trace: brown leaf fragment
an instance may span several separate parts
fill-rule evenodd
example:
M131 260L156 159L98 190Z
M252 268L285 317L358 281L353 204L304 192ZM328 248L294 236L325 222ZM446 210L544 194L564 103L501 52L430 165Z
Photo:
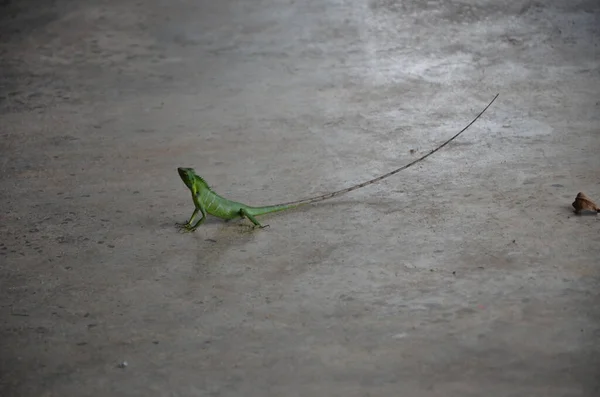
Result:
M600 208L586 195L582 192L579 192L572 205L575 209L576 214L580 215L582 211L600 212Z

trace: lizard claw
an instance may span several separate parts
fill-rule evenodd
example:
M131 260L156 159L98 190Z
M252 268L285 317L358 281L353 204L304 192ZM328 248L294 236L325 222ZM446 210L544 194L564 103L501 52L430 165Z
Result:
M192 225L188 223L175 223L176 227L178 228L180 233L194 232L195 228L192 228Z

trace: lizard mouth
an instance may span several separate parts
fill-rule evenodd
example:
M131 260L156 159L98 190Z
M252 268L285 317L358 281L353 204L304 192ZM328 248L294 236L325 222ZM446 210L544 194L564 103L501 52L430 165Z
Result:
M180 177L183 181L187 184L190 179L190 173L191 169L190 168L178 167L177 170Z

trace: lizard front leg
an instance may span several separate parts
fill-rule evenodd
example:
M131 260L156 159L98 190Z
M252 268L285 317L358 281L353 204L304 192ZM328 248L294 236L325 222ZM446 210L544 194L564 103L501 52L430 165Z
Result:
M182 231L187 232L191 232L195 231L200 224L203 223L206 218L206 213L204 209L201 205L200 205L195 208L195 209L192 215L187 223L182 224L178 224L178 225ZM192 224L198 213L199 212L203 213L201 219L192 226Z
M198 226L205 220L206 216L206 212L198 194L198 189L196 185L192 185L190 189L192 193L192 199L194 203L195 209L192 215L187 223L181 225L180 228L184 231L191 232L195 231ZM203 213L201 219L192 226L194 220L198 213L199 212Z
M191 224L192 220L190 218L190 225L188 225L185 229L190 232L194 232L199 226L201 224L205 221L206 217L206 212L202 205L200 205L195 211L197 214L198 210L202 213L202 216L200 220L198 220L192 227Z
M183 228L190 227L197 214L200 210L197 208L195 208L195 209L189 220L185 223L176 223L176 226L180 227L178 228Z

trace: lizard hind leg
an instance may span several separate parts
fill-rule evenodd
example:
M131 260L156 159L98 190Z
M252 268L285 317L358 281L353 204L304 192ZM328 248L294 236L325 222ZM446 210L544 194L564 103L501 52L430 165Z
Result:
M245 208L241 208L239 211L240 215L249 219L254 225L254 227L265 228L270 226L268 225L261 225L255 217L248 212Z

